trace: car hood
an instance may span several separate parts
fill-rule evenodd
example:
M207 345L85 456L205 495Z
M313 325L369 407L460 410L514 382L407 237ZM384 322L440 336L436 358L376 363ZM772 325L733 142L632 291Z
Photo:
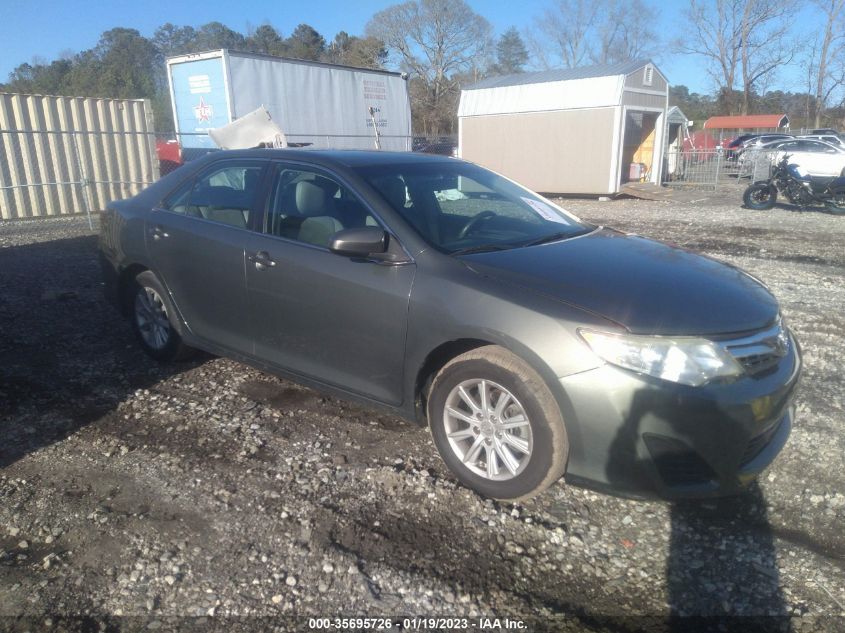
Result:
M637 236L602 228L584 236L542 245L462 256L464 263L479 274L505 282L515 284L607 318L638 334L691 335L735 333L763 328L775 321L779 310L777 302L764 286L740 269L678 247Z

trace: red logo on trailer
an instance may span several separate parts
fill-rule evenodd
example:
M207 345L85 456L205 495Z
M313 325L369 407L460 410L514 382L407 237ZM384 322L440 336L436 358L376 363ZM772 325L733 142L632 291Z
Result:
M213 110L212 106L205 103L203 98L201 95L200 100L198 105L194 107L195 116L198 122L210 121L213 114Z

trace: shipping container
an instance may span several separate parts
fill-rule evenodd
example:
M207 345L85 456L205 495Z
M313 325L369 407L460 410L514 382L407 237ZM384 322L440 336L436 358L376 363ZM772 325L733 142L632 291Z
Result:
M158 178L159 170L151 105L149 101L137 99L111 99L0 93L0 219L9 219L87 213L102 210L109 201L134 195Z
M279 124L290 144L345 149L381 149L403 151L411 150L411 116L407 80L404 74L379 70L358 68L223 50L167 58L166 63L176 131L183 148L212 148L215 144L207 135L208 130L226 125L262 106L267 109L275 122Z

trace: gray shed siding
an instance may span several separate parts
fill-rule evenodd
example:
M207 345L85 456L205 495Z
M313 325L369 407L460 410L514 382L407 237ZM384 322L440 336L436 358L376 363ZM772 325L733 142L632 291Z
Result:
M668 85L666 80L659 72L656 67L654 68L651 85L645 85L644 80L644 72L647 64L645 64L635 71L626 75L625 84L625 88L656 91L666 93L668 89Z
M533 190L548 193L608 194L616 191L611 172L615 167L614 132L618 122L618 106L561 111L509 114L462 117L460 123L462 158L477 163L509 177Z
M666 105L666 98L665 94L661 95L656 95L637 92L633 92L626 90L623 92L622 105L633 107L664 109Z

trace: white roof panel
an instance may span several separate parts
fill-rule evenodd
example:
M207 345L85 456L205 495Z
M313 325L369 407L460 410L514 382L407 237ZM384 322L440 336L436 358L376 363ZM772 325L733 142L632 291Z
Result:
M458 113L459 117L514 113L547 111L614 106L620 104L625 75L595 77L538 83L526 83L487 88L478 88L462 91Z

